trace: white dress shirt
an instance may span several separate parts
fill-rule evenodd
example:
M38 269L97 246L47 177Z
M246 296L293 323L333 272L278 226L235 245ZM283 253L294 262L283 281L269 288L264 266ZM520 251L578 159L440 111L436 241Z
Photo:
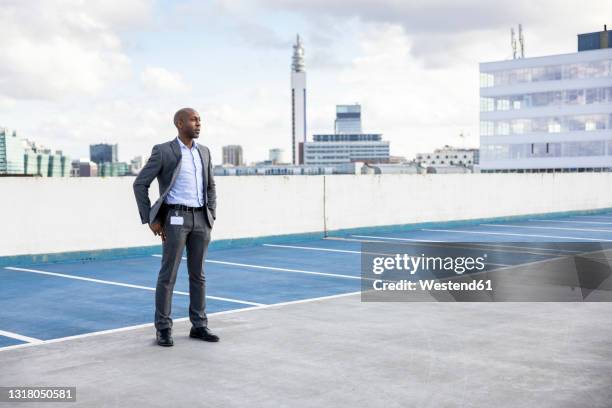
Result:
M177 137L177 141L180 147L182 157L180 171L176 179L165 200L169 204L180 204L192 207L201 207L205 205L205 201L203 181L203 163L198 150L196 142L193 140L191 150Z

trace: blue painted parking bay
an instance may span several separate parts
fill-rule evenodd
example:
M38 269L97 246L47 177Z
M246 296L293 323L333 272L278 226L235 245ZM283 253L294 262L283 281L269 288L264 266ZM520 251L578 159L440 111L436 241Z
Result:
M249 246L219 248L211 247L206 261L207 311L213 313L356 292L360 290L361 247L364 243L379 242L421 245L425 243L470 243L480 251L486 249L490 262L498 268L555 258L568 252L547 244L559 242L568 242L612 245L612 211L593 214L550 217L528 217L518 220L472 222L464 225L434 224L410 227L354 230L334 233L329 238L292 239L285 242L263 239ZM0 267L0 348L150 323L153 317L155 288L160 262L160 255L153 253L141 256L89 261L68 261L11 265ZM186 264L183 260L176 283L172 314L175 319L188 317L189 290Z

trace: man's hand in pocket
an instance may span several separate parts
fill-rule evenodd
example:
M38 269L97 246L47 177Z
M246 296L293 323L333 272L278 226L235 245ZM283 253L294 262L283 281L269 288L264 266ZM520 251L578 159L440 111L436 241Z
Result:
M157 235L161 236L162 240L162 242L165 242L166 238L166 235L163 226L159 223L152 223L154 224L150 224L150 228L154 234L154 235L158 236Z

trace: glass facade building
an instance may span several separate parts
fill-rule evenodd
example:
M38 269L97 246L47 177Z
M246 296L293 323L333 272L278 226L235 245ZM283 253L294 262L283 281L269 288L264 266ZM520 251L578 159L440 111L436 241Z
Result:
M70 158L66 156L59 150L49 156L49 160L48 177L70 177Z
M361 107L358 103L353 105L336 105L335 134L357 134L362 132L361 117Z
M482 172L505 171L612 171L612 49L607 48L567 54L484 63L480 64L480 166Z
M20 175L24 174L24 141L18 136L16 132L7 128L0 128L0 175Z
M118 177L125 176L129 174L129 167L127 163L123 162L104 162L97 165L97 176L104 177Z
M106 162L118 162L118 144L96 144L94 145L90 145L90 160L95 163L100 164Z

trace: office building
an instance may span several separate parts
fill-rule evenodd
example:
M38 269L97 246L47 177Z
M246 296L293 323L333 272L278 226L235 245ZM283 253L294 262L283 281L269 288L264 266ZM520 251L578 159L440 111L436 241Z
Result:
M143 160L143 156L136 156L130 161L129 168L129 174L133 175L137 175L139 173L143 166L144 161Z
M313 135L313 141L304 143L303 149L304 165L336 165L358 161L370 163L388 163L390 156L390 145L388 141L382 141L382 134L368 133L361 133L361 108L359 104L353 105L338 105L336 109L336 118L334 124L335 134L319 134Z
M336 109L335 132L337 134L357 134L362 133L361 116L361 107L358 103L353 105L337 105Z
M241 145L226 145L228 146L223 146L222 151L222 165L240 166L244 164L243 155L243 151Z
M63 177L62 160L62 151L56 151L48 153L48 177Z
M48 177L49 175L50 151L46 149L40 149L37 153L36 159L37 165L37 175L41 177Z
M285 155L285 151L282 149L276 148L274 148L269 150L269 161L273 164L279 164L284 163L286 162Z
M430 153L418 153L414 161L422 167L446 167L450 166L471 167L479 163L479 150L477 149L456 148L448 145L446 145L442 148L436 149Z
M596 47L585 40L591 35L579 35L579 51L575 53L483 63L480 64L480 167L482 172L540 172L571 171L608 171L612 169L612 48Z
M125 176L129 174L129 167L127 163L123 162L103 162L97 165L97 175L101 177L118 177Z
M313 135L313 141L304 144L304 152L305 164L310 165L332 165L358 161L373 163L384 163L388 162L390 154L390 147L388 141L382 141L382 134L345 134L341 135L333 134L321 134L317 135Z
M66 177L70 176L70 158L64 155L61 150L54 151L28 139L24 139L24 149L22 149L22 153L24 160L24 167L23 172L27 175L43 177Z
M608 48L612 48L612 31L607 31L607 25L604 25L604 30L599 32L587 33L578 35L578 51L586 51L591 50Z
M76 160L72 161L72 166L71 175L75 177L98 177L98 166L96 163L92 162L87 159L82 159L80 160Z
M102 143L98 144L90 145L90 161L99 164L106 162L118 162L118 144L106 144Z
M16 131L5 128L0 128L0 175L24 175L24 140L18 136Z
M304 49L300 38L298 34L295 46L293 44L293 50L291 76L291 87L292 141L292 164L299 164L303 161L300 159L300 145L306 142L307 133L306 118L306 76L304 60Z
M325 175L338 174L336 166L325 166L291 165L273 165L267 161L256 165L246 166L229 167L221 166L214 166L214 176L240 176L271 175Z

